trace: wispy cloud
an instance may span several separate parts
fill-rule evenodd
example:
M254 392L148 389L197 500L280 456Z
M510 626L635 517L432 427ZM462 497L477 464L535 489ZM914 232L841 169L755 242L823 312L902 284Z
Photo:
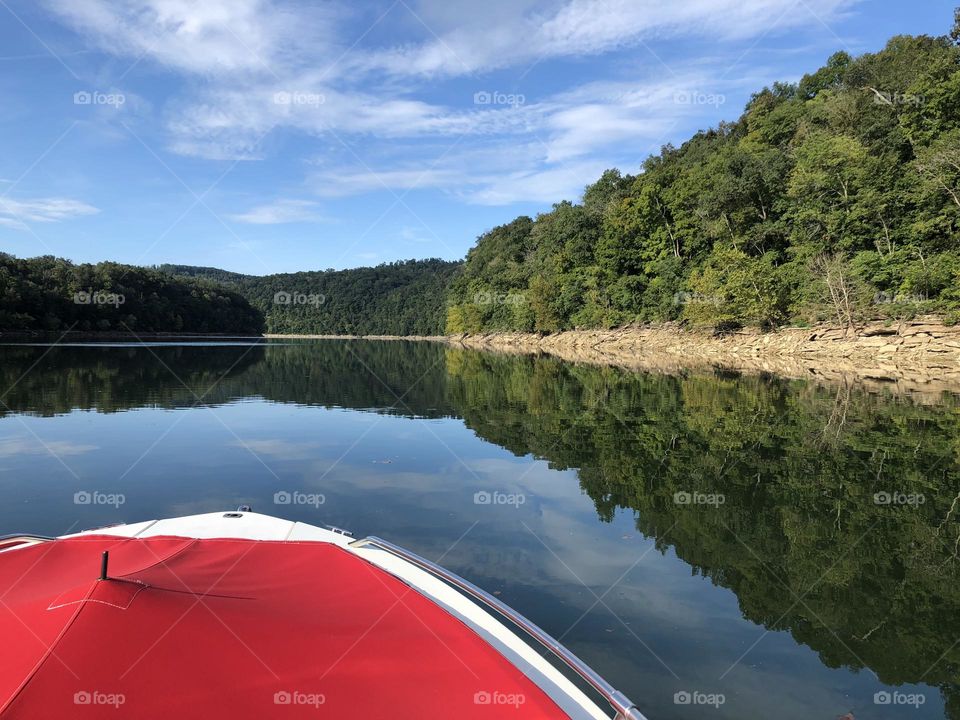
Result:
M242 213L234 214L227 216L233 220L239 222L258 225L270 225L290 223L313 222L324 221L323 217L318 210L318 205L315 201L292 199L279 199L271 203L257 206Z
M30 222L36 222L49 223L98 213L99 209L80 201L67 198L43 198L16 200L9 198L0 197L0 225L22 230L28 229Z
M323 153L322 169L297 170L316 197L339 197L384 191L439 190L464 203L498 205L521 201L548 202L575 196L604 168L629 162L629 170L667 141L678 124L704 116L715 122L718 99L768 83L770 75L727 72L744 50L767 37L836 20L862 0L686 0L669 3L652 0L421 0L363 8L338 0L318 6L269 0L43 0L56 17L82 35L88 44L132 64L153 65L181 77L161 103L165 147L177 155L212 160L270 160L273 145L264 138L285 132L302 141L301 156ZM526 79L530 69L553 60L579 59L634 49L642 62L606 64L591 83L555 76L548 92ZM311 199L278 199L231 215L235 222L263 225L320 221L319 207ZM54 199L19 213L0 210L0 224L18 226L17 214L44 222L97 211L81 203ZM699 43L707 37L716 59L696 52L662 61L649 45L679 40ZM527 96L501 103L478 97L495 88L496 72L512 68L512 83L527 84Z
M300 3L286 6L266 0L206 0L199 2L179 0L47 0L46 4L62 19L104 51L117 56L141 59L180 71L212 77L234 74L276 74L292 63L303 64L330 50L330 38L334 37L332 22L336 14L332 5L308 7Z
M324 444L317 442L298 442L272 438L255 438L251 439L240 439L229 442L227 446L242 448L256 454L282 460L301 460L313 458L323 453Z
M41 442L36 439L23 436L0 439L0 457L14 457L26 455L41 455L52 454L56 456L72 456L84 454L97 450L97 446L66 441L51 441Z
M804 4L793 0L689 0L665 3L660 0L570 0L547 7L542 3L517 3L499 13L490 13L484 3L484 15L474 23L461 23L419 44L408 44L375 51L355 59L357 68L394 74L449 75L471 74L559 57L575 57L595 54L638 44L654 37L705 37L731 39L754 37L776 29L784 30L811 20L813 14L829 21L859 0L808 0ZM422 0L416 5L429 25L432 18L449 14L451 4L469 14L467 6L472 0ZM441 3L448 7L444 10L437 8Z

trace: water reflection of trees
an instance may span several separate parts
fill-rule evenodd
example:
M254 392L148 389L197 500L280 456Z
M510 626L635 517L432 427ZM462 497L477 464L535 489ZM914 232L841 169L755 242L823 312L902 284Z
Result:
M568 365L548 358L519 359L450 351L450 399L479 434L518 453L533 453L561 467L578 468L580 481L604 520L620 508L632 510L639 530L656 538L661 549L671 548L697 572L736 593L744 616L772 630L785 630L817 651L828 667L870 668L888 684L925 682L942 687L953 717L959 717L960 629L960 500L960 468L960 403L952 397L932 407L897 398L768 378L715 376L666 377ZM675 493L722 493L726 501L718 507L676 504ZM922 494L924 504L884 505L875 502L875 493Z
M871 668L887 684L926 682L943 688L951 716L959 718L960 628L960 400L947 396L938 404L770 378L696 374L682 377L636 374L614 369L574 366L549 358L507 357L412 343L333 342L249 347L59 348L0 348L0 384L11 389L2 401L10 410L54 414L78 408L109 412L144 406L189 407L203 394L205 402L224 403L244 398L431 417L460 416L478 435L515 453L545 457L554 467L577 468L581 484L604 521L622 508L635 513L638 528L690 564L694 571L735 592L744 616L772 630L784 630L817 651L829 667ZM678 505L675 493L723 493L720 507ZM877 505L873 498L880 492L924 495L921 505Z
M255 396L276 402L348 408L431 417L449 416L452 412L445 399L446 376L442 346L425 343L322 342L316 343L239 345L89 346L59 346L52 348L18 345L0 347L0 388L9 388L0 405L0 416L10 412L52 415L78 409L111 412L150 406L172 409L193 406L197 401L217 405Z

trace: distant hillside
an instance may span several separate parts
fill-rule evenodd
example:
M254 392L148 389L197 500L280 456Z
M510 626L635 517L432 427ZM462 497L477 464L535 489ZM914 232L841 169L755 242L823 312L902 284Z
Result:
M97 332L261 334L264 326L263 315L235 290L202 278L175 277L156 270L107 262L95 264L78 264L50 256L22 259L0 252L0 331L38 331L61 332L68 330Z
M429 259L404 261L354 269L301 272L263 276L244 275L214 268L177 265L160 265L156 269L179 277L204 278L218 282L239 292L265 315L267 333L433 335L443 333L446 310L446 297L453 278L461 263Z
M204 278L222 283L237 283L250 276L217 268L211 267L171 264L161 264L152 268L166 274L197 278Z

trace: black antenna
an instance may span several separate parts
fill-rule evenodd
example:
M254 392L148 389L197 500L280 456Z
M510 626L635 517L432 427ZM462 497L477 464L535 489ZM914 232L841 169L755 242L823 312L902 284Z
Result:
M103 551L101 561L101 570L99 580L108 580L108 573L109 551Z

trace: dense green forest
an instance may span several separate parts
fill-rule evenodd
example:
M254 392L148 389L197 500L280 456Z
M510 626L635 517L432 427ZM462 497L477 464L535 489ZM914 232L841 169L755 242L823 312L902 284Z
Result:
M753 95L740 119L699 133L678 148L668 145L644 163L642 173L634 176L610 170L586 190L580 203L562 202L534 219L522 216L479 237L452 289L446 329L453 333L492 330L552 331L679 319L710 326L805 324L826 319L849 327L865 319L942 312L955 322L960 308L960 11L951 37L897 36L880 52L854 58L842 51L797 84L776 84Z
M175 277L153 270L107 262L96 264L77 264L49 256L30 259L18 259L0 252L0 330L122 332L172 332L197 333L260 334L263 328L263 316L240 294L208 280Z
M267 331L272 333L348 334L363 335L437 335L443 332L446 311L445 300L449 286L460 263L429 259L397 262L376 266L337 271L333 270L260 276L244 275L217 269L176 265L161 265L158 270L182 276L203 277L223 283L241 293L265 315Z

